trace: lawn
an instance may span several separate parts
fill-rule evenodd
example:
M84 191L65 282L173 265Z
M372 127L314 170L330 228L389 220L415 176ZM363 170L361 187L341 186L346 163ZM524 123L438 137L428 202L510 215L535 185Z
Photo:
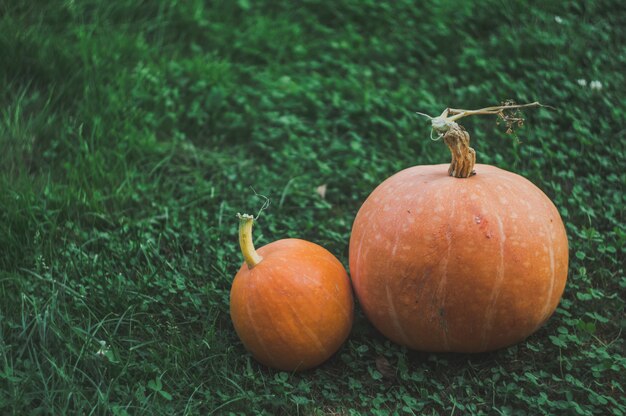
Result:
M0 0L0 414L189 415L199 414L374 415L626 415L626 296L624 207L626 203L626 11L621 1L534 2L508 1L197 1ZM228 315L230 283L243 260L237 243L237 212L257 214L267 195L271 204L261 215L254 233L257 247L288 236L306 239L326 247L347 266L350 228L361 203L378 184L399 170L416 165L448 162L451 155L443 143L430 141L430 123L415 111L438 114L446 107L475 108L497 104L509 98L521 103L538 100L553 107L525 111L525 125L509 136L493 117L474 118L465 122L480 163L492 164L530 179L555 202L567 227L570 251L568 282L559 308L545 326L521 344L483 355L417 353L389 342L370 325L357 305L353 332L338 353L317 369L295 374L269 370L253 360L238 339Z

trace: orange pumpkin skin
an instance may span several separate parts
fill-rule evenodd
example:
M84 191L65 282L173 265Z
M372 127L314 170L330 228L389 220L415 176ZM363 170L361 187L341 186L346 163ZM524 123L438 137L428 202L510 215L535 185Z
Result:
M271 243L257 250L264 260L251 269L244 263L235 277L230 294L230 313L236 332L246 348L261 363L280 370L293 371L305 370L321 364L334 354L346 339L352 327L354 302L349 278L344 267L330 252L316 244L298 239L283 239Z
M354 222L350 243L350 269L355 292L366 315L376 328L393 341L417 350L437 352L484 352L511 345L523 340L540 327L556 309L565 286L568 269L568 242L563 223L555 206L541 190L521 176L491 166L476 164L476 176L461 179L448 176L448 164L411 167L394 175L377 187L362 206Z

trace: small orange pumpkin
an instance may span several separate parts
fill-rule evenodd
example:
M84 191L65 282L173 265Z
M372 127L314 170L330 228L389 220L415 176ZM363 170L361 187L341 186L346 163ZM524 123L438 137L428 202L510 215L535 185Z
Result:
M268 244L255 251L252 241L251 232L254 217L244 214L240 218L239 239L245 261L236 275L230 292L230 315L236 331L247 350L260 362L272 368L288 371L305 370L319 365L332 356L347 338L352 327L354 306L350 281L343 265L327 250L316 244L298 239L283 239Z
M555 206L541 190L521 176L487 165L475 165L475 151L469 147L469 134L445 113L433 120L433 126L450 148L453 159L451 165L416 166L397 173L378 186L362 205L354 221L350 243L350 269L355 292L366 315L376 328L393 341L414 349L426 351L483 352L511 345L524 339L540 327L556 309L565 286L568 269L568 242L563 223Z

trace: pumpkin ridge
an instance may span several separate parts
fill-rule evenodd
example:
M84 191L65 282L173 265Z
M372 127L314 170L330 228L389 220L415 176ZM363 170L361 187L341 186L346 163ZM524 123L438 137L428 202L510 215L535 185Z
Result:
M550 305L552 302L552 295L554 290L555 276L555 263L553 245L554 240L553 229L553 225L546 222L548 238L550 243L548 246L550 262L551 276L550 283L548 291L546 303L542 311L542 321L544 321L548 316L550 312ZM544 206L548 207L544 200ZM550 219L546 216L546 220Z
M388 309L389 315L394 326L405 344L406 345L410 345L410 341L405 331L400 323L393 298L392 294L389 287L389 282L387 281L385 288L386 292L387 300L389 307Z
M287 304L293 315L293 318L299 326L299 328L303 329L307 335L319 350L323 352L324 355L329 355L327 350L324 346L320 340L310 328L305 324L301 318L299 313L295 309L292 304L288 303Z
M448 329L445 312L446 289L448 278L449 261L452 253L452 247L454 240L452 237L451 223L454 218L455 220L456 212L456 199L452 198L451 201L450 215L445 235L447 248L446 255L443 267L443 271L442 278L438 286L435 297L438 299L441 298L437 310L433 311L438 317L443 339L444 349L449 350L450 349L448 335Z
M296 313L292 313L286 315L284 309L280 308L268 308L265 304L273 305L273 302L262 301L261 304L262 313L270 323L269 331L273 331L275 344L284 347L288 347L292 339L288 334L297 333L295 329L299 328ZM274 284L266 287L263 293L259 294L258 287L254 299L256 303L267 297L271 299L277 297L276 293L279 288ZM285 363L287 360L287 365L281 365L277 367L283 369L292 366L292 356L293 351L289 351L289 354L281 354L278 360L273 357L271 359L272 363ZM291 288L287 289L282 286L280 292L284 291L287 296L294 290ZM264 276L265 280L269 278L274 280L275 276L273 273L271 276ZM293 308L289 302L284 302L291 310L293 312ZM300 363L295 369L299 369L303 363Z
M378 229L374 227L378 225L374 223L371 227L369 225L362 234L361 245L365 239L365 241L370 241L370 234L374 234L372 233ZM360 269L359 265L362 260L362 256L367 258L367 254L369 254L371 246L366 244L366 249L365 254L363 251L359 251L359 255L356 258L360 261L357 264L357 269ZM367 218L366 223L370 223L370 218ZM372 202L377 204L376 199ZM355 281L355 285L359 283Z
M485 314L485 323L483 326L481 348L484 348L488 343L488 339L491 335L493 325L493 321L499 296L504 282L505 275L504 252L506 237L504 232L502 220L498 212L494 210L494 215L498 224L499 238L499 261L496 273L496 277L490 297L490 301Z
M266 354L268 359L275 362L275 359L268 348L263 339L259 334L254 317L250 310L251 306L251 301L250 296L246 296L246 302L245 300L246 309L248 313L249 323L251 323L250 327L259 344L263 350ZM255 290L255 296L251 299L258 299L258 285L253 285L253 289Z
M547 234L549 235L550 243L548 247L550 259L551 272L551 276L549 288L549 293L547 297L545 306L542 309L542 318L535 329L539 329L552 313L550 306L553 301L552 297L554 293L554 289L556 277L554 254L553 248L554 244L554 224L551 225L546 222L544 225L548 225ZM543 207L548 211L556 211L557 217L560 217L557 208L543 191L543 190L527 179L512 172L504 171L509 174L500 177L514 187L515 187L517 181L521 181L532 188L536 189L540 194ZM523 201L526 206L530 208L530 203L525 199Z
M337 296L333 296L332 292L330 292L326 291L332 295L328 298L334 303L339 306L339 308L344 314L346 318L350 318L350 313L345 309L341 303L337 298ZM316 282L314 279L307 276L301 273L301 277L310 282L314 283Z
M355 270L350 270L351 272L351 276L353 280L355 285L359 283L358 282L357 278L358 274L357 270L359 267L359 263L361 258L361 254L362 246L365 236L367 229L361 233L361 237L358 244L356 253L355 266Z

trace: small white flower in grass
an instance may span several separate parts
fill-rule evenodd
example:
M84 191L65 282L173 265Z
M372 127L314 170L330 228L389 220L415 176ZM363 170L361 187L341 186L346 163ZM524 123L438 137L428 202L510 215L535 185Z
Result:
M555 16L554 19L557 24L563 24L563 19L559 16Z
M316 193L323 199L325 199L325 197L327 189L327 185L325 184L322 185L317 187L316 189Z
M577 81L578 85L582 87L586 87L587 85L587 81L584 79L578 79Z
M603 86L601 82L597 80L592 80L589 85L592 90L600 90L604 87Z
M100 346L99 350L95 354L99 356L102 357L105 357L109 350L109 348L104 340L100 340L99 342Z

